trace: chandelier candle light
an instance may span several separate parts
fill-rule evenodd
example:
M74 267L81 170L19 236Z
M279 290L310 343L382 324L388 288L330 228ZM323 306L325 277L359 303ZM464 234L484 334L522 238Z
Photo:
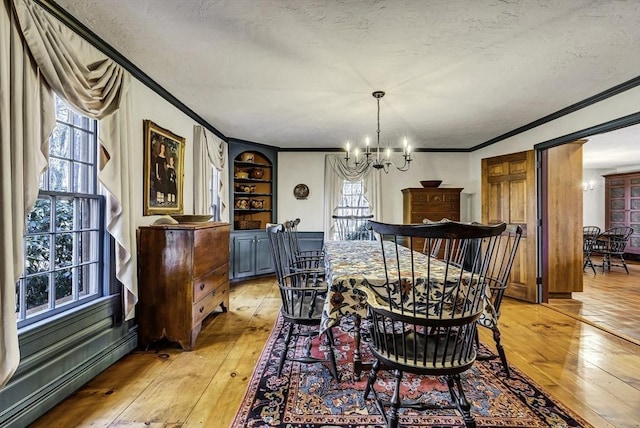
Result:
M391 150L388 146L384 155L381 159L380 136L380 100L386 93L382 91L376 91L371 94L377 101L377 146L375 159L372 159L372 153L368 135L365 140L365 148L361 158L359 149L355 146L353 157L354 159L352 164L350 164L351 159L350 152L351 149L349 141L346 145L345 166L351 170L359 170L368 168L370 166L378 170L383 169L385 173L389 173L389 168L392 164L400 171L409 171L411 160L411 148L408 144L406 138L404 138L403 149L403 166L396 166L391 160Z

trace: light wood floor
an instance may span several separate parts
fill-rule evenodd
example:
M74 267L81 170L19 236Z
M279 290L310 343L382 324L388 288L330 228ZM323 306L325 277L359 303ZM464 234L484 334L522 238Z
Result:
M243 397L248 380L274 322L280 303L273 279L251 281L232 286L230 312L209 318L203 327L194 352L183 352L176 347L166 346L154 351L135 352L125 357L31 426L44 428L59 427L228 427ZM640 427L640 346L543 305L534 305L506 299L503 304L501 317L503 340L510 363L531 377L562 402L596 427ZM492 344L489 332L481 328L481 338L485 343Z
M621 267L616 267L604 272L596 266L596 275L591 269L587 268L584 275L583 292L573 293L572 299L550 299L549 306L554 309L596 325L630 340L640 345L640 262L628 261L629 274ZM596 256L593 263L601 263L601 258Z

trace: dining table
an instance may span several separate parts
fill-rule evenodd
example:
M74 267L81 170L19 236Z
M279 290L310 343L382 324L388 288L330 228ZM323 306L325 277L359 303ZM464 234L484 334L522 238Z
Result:
M332 327L339 325L342 317L349 316L353 317L355 326L354 337L354 372L357 376L370 365L361 360L361 334L360 329L361 319L367 315L367 304L365 294L358 291L356 287L365 287L376 290L381 297L385 293L381 290L386 288L385 262L380 241L337 240L324 242L325 267L328 290L322 313L320 329L321 333ZM412 255L415 265L415 275L424 277L429 276L430 281L417 281L423 287L418 294L445 292L454 299L456 295L455 290L457 283L451 284L444 279L447 267L445 263L433 257L405 247L399 247L401 259L409 260ZM483 309L478 322L489 328L497 324L497 314L491 300L491 292L488 287L483 287L485 295L481 296ZM385 255L388 263L393 254L392 245L385 245ZM411 276L410 270L405 274ZM405 270L411 267L405 266Z

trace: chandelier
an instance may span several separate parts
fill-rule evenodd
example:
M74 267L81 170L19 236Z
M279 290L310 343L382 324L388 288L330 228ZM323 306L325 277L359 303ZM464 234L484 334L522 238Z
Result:
M382 169L387 174L391 165L395 166L398 170L403 172L409 170L411 161L411 147L407 143L407 139L404 137L402 159L403 163L400 167L391 161L391 150L388 146L383 154L380 145L380 100L386 93L382 91L375 91L371 94L377 101L377 146L374 153L371 149L368 135L365 140L365 148L361 154L358 146L354 148L352 156L350 152L351 151L350 142L347 142L346 146L345 165L347 169L354 171L361 171L369 167L372 167L378 170Z

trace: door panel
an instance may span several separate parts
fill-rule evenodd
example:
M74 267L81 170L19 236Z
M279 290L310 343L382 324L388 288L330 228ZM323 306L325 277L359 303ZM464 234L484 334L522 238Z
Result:
M493 224L503 222L520 225L524 231L510 277L510 282L505 295L515 298L537 303L538 299L536 276L536 238L535 234L536 210L535 187L535 154L533 150L496 157L482 159L482 223ZM526 233L533 231L533 235Z

